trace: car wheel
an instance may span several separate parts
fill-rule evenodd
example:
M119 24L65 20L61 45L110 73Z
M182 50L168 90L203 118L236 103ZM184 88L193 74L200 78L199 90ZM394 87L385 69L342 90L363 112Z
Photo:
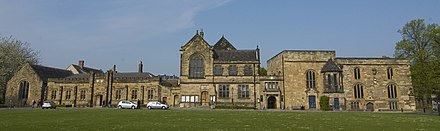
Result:
M119 109L122 109L122 106L118 106Z
M163 106L162 109L166 110L166 108L167 107Z
M132 109L135 109L135 106L132 106Z
M150 106L146 107L151 110L153 108Z

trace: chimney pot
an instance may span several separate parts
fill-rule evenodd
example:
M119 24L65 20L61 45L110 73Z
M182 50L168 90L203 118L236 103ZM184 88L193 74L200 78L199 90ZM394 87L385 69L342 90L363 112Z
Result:
M79 60L79 63L78 64L82 70L84 67L84 60Z
M143 73L143 64L141 60L138 66L138 73Z

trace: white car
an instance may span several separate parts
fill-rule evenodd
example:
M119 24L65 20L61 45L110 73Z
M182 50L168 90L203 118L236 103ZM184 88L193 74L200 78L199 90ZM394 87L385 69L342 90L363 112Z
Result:
M49 101L44 101L41 107L43 108L41 109L56 109L56 107L54 103L55 102Z
M152 102L150 102L145 106L149 109L164 109L164 110L169 108L168 105L160 103L161 102L154 101Z
M120 109L127 108L136 109L137 108L137 104L134 103L129 101L120 101L118 104L118 108Z

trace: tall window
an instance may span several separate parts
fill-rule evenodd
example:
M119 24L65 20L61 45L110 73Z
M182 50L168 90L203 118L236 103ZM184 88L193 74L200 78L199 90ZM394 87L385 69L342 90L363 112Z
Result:
M251 65L245 65L244 70L244 75L249 76L253 75L253 69Z
M137 99L137 90L132 90L131 95L131 99L133 100Z
M80 100L85 100L86 96L86 91L85 90L81 90L80 93Z
M391 102L390 103L390 109L393 110L397 110L398 109L397 106L398 105L397 102L393 101Z
M56 95L57 91L56 89L53 89L51 95L51 99L54 100L56 99Z
M25 81L23 81L20 83L19 94L19 99L26 99L28 98L29 86L29 82Z
M229 85L220 85L219 88L219 98L229 98Z
M387 77L389 80L393 79L393 69L392 68L388 68L387 71Z
M121 90L119 88L118 90L116 90L115 94L116 96L115 95L116 100L120 100L121 98Z
M311 71L307 71L306 76L306 78L307 88L315 88L316 86L315 72L310 70Z
M203 78L205 77L204 70L204 61L201 55L195 55L190 58L189 73L189 77L192 78Z
M362 85L358 84L357 83L354 87L354 98L364 98L363 89Z
M357 66L354 70L354 78L356 79L360 79L360 70Z
M152 100L153 98L153 90L148 90L147 93L147 98L148 100Z
M249 98L249 85L238 85L238 97L241 98Z
M350 103L351 107L352 110L356 110L360 109L359 102L352 102Z
M237 76L237 72L238 74L237 70L237 66L235 65L231 65L228 67L229 75L232 76Z
M214 75L217 76L222 76L223 74L223 69L221 65L215 65L214 68Z
M69 100L70 100L71 92L72 91L68 90L66 92L66 98L64 99Z
M392 99L397 98L397 93L396 86L394 84L390 84L389 86L388 84L388 98Z

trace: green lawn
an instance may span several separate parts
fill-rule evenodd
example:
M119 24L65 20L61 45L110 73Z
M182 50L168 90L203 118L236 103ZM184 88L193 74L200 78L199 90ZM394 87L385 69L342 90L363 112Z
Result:
M102 130L169 130L173 129L182 130L348 130L352 131L363 130L375 131L380 130L400 131L405 130L440 130L440 116L410 114L390 113L343 112L295 112L273 111L226 110L145 110L147 109L138 110L124 109L126 110L110 109L59 109L53 110L31 109L0 109L0 131L33 130Z

